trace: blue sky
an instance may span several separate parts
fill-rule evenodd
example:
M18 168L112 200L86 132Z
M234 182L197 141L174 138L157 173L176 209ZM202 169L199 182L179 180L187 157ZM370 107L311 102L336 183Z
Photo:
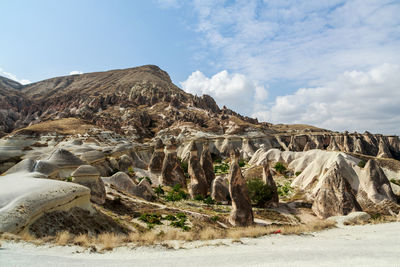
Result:
M26 83L76 72L89 72L132 67L147 64L156 64L169 73L174 83L189 92L200 95L204 93L212 95L220 106L225 105L241 113L274 123L306 123L334 130L369 131L390 134L400 134L400 17L400 1L378 0L287 1L283 0L211 1L207 0L99 1L81 0L37 1L4 0L0 2L2 34L0 45L0 74Z

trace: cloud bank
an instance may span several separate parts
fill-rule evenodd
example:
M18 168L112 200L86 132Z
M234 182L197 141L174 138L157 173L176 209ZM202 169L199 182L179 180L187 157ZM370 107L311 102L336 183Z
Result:
M69 75L76 75L83 74L83 72L81 71L75 70L70 72L69 71Z
M198 95L208 94L214 98L220 106L225 105L234 110L241 110L249 113L254 112L255 105L267 99L268 95L267 90L262 86L252 81L242 74L230 74L226 69L210 77L206 77L202 72L198 71L193 72L184 82L180 82L182 87L186 92Z
M347 71L338 76L336 80L327 83L320 87L306 88L299 89L294 93L289 95L277 97L275 101L269 106L265 106L265 110L261 110L252 114L260 120L275 123L280 123L284 122L308 124L330 129L357 131L362 132L366 130L377 133L396 134L400 133L400 65L384 64L365 72L361 71Z

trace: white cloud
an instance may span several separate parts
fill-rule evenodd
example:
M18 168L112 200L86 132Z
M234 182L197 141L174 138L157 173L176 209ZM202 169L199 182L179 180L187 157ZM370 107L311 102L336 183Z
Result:
M5 71L1 68L0 69L0 75L18 82L19 83L25 85L30 83L32 82L26 79L18 79L16 75Z
M208 57L213 59L217 69L226 69L245 74L250 78L266 83L280 79L302 81L306 84L313 81L326 81L348 69L358 69L365 70L386 62L394 64L400 62L400 33L398 29L400 22L400 2L390 0L372 0L292 1L261 1L255 0L221 1L214 1L196 0L193 5L198 15L198 32L202 35L203 45L200 49L200 54L208 53Z
M366 130L377 133L396 134L400 133L400 65L384 64L368 71L347 71L338 76L336 80L325 83L323 86L311 88L301 88L294 93L289 95L277 97L275 102L271 103L272 107L264 107L264 109L254 113L253 115L262 121L267 121L275 123L304 123L314 125L328 129L357 131L362 132Z
M75 70L73 71L72 71L68 74L71 75L75 75L84 74L82 73L84 72Z
M254 111L254 105L267 99L268 95L267 90L262 86L248 79L245 75L239 74L230 74L225 70L214 75L210 78L205 76L202 72L198 71L193 72L184 82L180 82L182 87L186 92L198 95L208 94L212 96L220 106L225 105L235 110L242 110L250 113Z

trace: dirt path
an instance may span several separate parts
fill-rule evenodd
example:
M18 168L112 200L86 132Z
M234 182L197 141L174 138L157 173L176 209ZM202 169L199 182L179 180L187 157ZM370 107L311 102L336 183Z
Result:
M377 225L352 226L324 231L312 235L294 236L269 236L256 239L242 239L243 244L234 243L230 240L223 240L215 241L216 246L203 246L204 242L195 242L185 245L185 249L147 248L132 249L122 248L103 254L85 252L77 253L78 247L50 247L45 246L39 247L18 243L4 243L0 251L0 266L136 266L246 266L373 266L400 266L400 222Z

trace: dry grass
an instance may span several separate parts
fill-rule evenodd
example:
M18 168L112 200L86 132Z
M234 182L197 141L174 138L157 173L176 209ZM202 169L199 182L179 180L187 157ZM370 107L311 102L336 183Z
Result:
M40 134L43 133L56 132L60 134L68 135L75 134L84 134L94 127L83 120L75 118L65 118L63 119L55 120L51 121L47 121L32 125L22 129L16 131L16 133L21 134L29 134L36 133Z
M73 241L75 245L81 246L82 247L86 247L86 248L90 246L91 245L91 241L90 237L86 234L81 234L79 235L74 237Z
M101 250L111 250L116 247L121 246L119 245L123 244L124 238L124 236L115 234L116 233L104 233L99 235L98 235L95 241L95 244L101 246Z
M55 244L62 246L64 246L68 244L71 240L72 239L70 233L66 231L62 231L62 232L57 233L55 240Z

